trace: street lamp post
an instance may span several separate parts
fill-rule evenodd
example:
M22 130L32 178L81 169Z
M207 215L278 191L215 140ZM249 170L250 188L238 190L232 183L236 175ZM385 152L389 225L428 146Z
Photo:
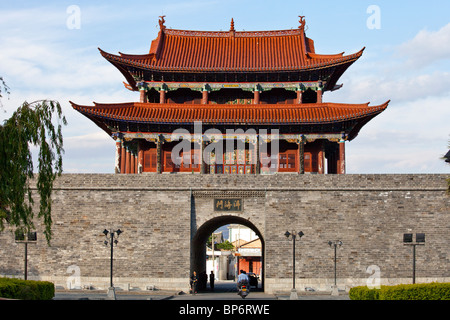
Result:
M328 243L330 247L333 247L334 245L334 284L332 292L332 295L338 295L337 280L337 249L338 245L339 247L343 245L342 241L338 240L334 241L329 241Z
M290 299L293 300L294 300L298 299L297 292L295 288L295 242L297 235L301 238L304 234L302 231L298 232L298 233L294 231L291 234L288 230L287 232L286 230L285 235L288 239L291 235L293 242L293 287L291 291Z
M110 246L111 253L110 258L110 286L108 289L107 297L111 299L111 300L115 300L116 299L115 290L113 283L113 252L114 244L118 245L117 244L119 235L123 232L119 229L114 231L114 230L109 231L105 229L103 232L104 236L105 234L106 239L104 242L105 246L111 245ZM108 237L108 233L109 235L109 240Z
M415 280L416 276L415 274L416 268L416 246L419 245L425 245L425 234L423 233L416 233L416 242L413 242L413 234L411 233L406 233L403 235L403 239L404 245L411 245L413 248L413 268L412 279L412 283L415 284Z
M28 271L27 273L28 265L28 245L29 243L36 244L37 240L37 233L35 232L29 232L26 234L21 230L16 230L15 235L15 242L18 243L24 243L24 280L27 280Z

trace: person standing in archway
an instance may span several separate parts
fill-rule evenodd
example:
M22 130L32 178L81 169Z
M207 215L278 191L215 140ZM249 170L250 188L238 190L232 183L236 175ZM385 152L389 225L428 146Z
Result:
M212 270L209 276L210 284L211 291L214 291L214 283L215 279L214 278L214 274Z
M197 293L198 277L196 271L193 271L193 274L191 275L190 282L191 292L192 294L196 294Z

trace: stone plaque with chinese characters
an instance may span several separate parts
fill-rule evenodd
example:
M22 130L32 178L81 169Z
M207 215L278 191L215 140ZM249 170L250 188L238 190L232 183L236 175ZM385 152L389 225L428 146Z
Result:
M227 198L221 198L219 199L214 199L214 211L243 211L243 199L239 199L235 198L231 199Z

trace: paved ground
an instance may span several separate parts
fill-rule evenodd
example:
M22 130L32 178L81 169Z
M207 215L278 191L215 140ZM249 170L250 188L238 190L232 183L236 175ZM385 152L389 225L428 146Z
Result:
M221 281L216 283L214 291L206 291L193 295L184 293L169 291L116 291L116 300L243 300L239 295L238 297L235 283L231 281ZM98 290L65 290L65 291L56 291L54 300L107 300L107 295L106 291ZM333 296L327 292L306 292L298 289L298 300L349 300L348 296L345 292L341 292L339 296ZM289 300L290 296L289 292L277 294L266 294L260 289L253 289L245 300Z
M298 301L289 301L290 291L283 294L266 294L260 289L253 289L248 296L244 299L237 295L237 290L234 282L217 282L214 292L206 291L194 295L176 292L146 291L135 291L131 292L121 291L116 292L116 299L129 301L98 301L107 299L107 291L89 291L85 290L71 291L57 291L54 300L60 300L56 304L63 306L67 305L66 309L77 314L86 311L89 318L103 317L107 314L116 317L124 316L129 317L133 315L155 315L160 314L167 319L236 319L240 318L271 319L281 319L300 312L302 317L326 315L330 308L323 307L324 300L349 300L348 295L343 292L338 296L333 296L329 293L321 292L307 292L298 290ZM339 303L342 308L351 300L343 303ZM76 302L72 300L90 300L85 302L81 301ZM303 301L301 300L321 300L323 301ZM35 308L26 308L34 312ZM138 300L153 300L151 301L136 301Z

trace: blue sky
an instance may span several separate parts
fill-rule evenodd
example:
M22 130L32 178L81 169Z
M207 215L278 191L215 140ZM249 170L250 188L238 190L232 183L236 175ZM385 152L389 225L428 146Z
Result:
M0 120L7 118L24 100L53 99L60 101L69 124L63 130L65 141L64 172L112 173L114 169L114 141L93 123L73 110L68 101L90 105L94 102L116 102L137 101L140 96L125 89L122 83L124 79L120 72L100 56L97 47L112 53L119 52L141 54L147 53L158 31L158 16L166 15L166 26L175 29L202 30L228 30L233 17L236 30L256 31L298 28L298 15L306 16L307 36L313 39L317 53L353 53L366 46L363 57L350 67L339 82L345 84L341 90L324 94L324 101L379 104L392 100L388 109L365 126L356 139L347 144L347 173L448 173L450 169L440 158L447 152L450 135L450 19L450 0L414 1L348 1L264 1L208 1L160 1L131 2L119 1L28 1L1 2L0 8L0 74L10 87L10 97L2 99L3 109L0 113ZM72 5L79 9L79 28L72 28L73 11L68 10ZM369 28L375 20L380 28ZM378 11L367 10L375 5Z

